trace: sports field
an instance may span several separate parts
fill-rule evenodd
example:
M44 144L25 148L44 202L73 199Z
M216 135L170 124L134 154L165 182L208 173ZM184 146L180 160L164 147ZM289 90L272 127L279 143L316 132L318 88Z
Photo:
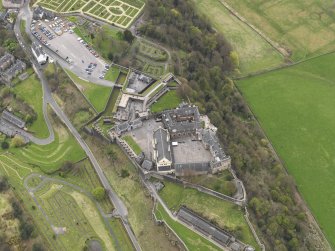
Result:
M49 10L60 13L82 13L93 17L99 19L108 23L113 24L122 28L127 28L137 17L141 12L145 5L144 1L140 0L91 0L87 1L81 0L38 0L35 5L39 5Z
M320 57L292 67L239 81L238 85L243 95L246 99L276 150L284 162L289 172L295 179L299 189L329 241L335 246L335 191L334 187L335 177L335 100L335 53Z
M211 22L215 29L224 35L238 53L240 61L240 70L242 74L261 70L267 68L269 68L280 65L283 61L283 57L261 37L249 27L229 12L219 0L193 0L199 13L207 17Z
M285 0L279 1L257 0L256 2L252 0L226 0L231 6L249 21L264 32L274 40L282 44L293 52L292 56L293 60L298 60L327 51L335 49L335 5L333 0Z

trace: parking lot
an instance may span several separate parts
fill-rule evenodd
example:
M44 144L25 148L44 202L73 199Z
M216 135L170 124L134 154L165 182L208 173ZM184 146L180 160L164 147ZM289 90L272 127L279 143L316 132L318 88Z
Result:
M82 72L82 74L88 77L90 76L96 78L101 77L102 73L105 69L105 63L102 59L98 58L92 54L86 46L78 40L78 36L74 34L69 33L65 33L62 35L57 37L49 42L50 44L50 49L52 50L64 58L68 58L73 66L79 67Z
M81 77L97 79L98 78L103 79L104 75L107 71L107 66L103 59L101 59L97 53L82 39L75 34L72 30L73 26L70 22L57 18L52 21L39 21L34 23L31 28L33 35L43 43L47 47L70 64L69 68L76 68L75 72L80 74Z

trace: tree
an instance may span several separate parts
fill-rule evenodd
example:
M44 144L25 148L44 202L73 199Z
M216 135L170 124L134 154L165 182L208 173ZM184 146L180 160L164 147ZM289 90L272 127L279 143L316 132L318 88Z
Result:
M92 192L92 193L96 200L100 201L104 199L106 195L106 192L104 188L102 187L96 187Z
M61 170L64 172L66 172L70 171L73 167L74 166L72 162L68 161L65 161L63 165L62 166Z
M21 222L20 227L19 225L20 235L23 240L27 240L31 237L34 230L33 224L32 226L30 223L26 222Z
M38 243L34 243L32 249L32 251L44 251L45 250L42 244Z
M15 135L11 142L13 147L20 147L26 144L25 143L25 142L22 136L18 135Z
M107 151L108 157L109 158L113 161L113 162L117 160L117 154L114 150L114 149L110 147L110 149L109 147Z
M8 190L9 186L8 180L6 176L0 176L0 192L4 192L4 191Z
M7 141L3 141L1 144L1 148L4 150L9 148L9 143Z
M230 54L230 58L233 64L236 68L239 68L239 57L237 52L235 51L231 51Z
M124 34L124 38L128 43L132 43L135 37L133 36L132 32L127 29L126 29L123 34Z
M130 175L128 171L129 170L123 169L121 171L121 177L124 178L128 177Z
M113 60L114 57L112 52L108 52L108 55L107 56L110 61L114 61Z

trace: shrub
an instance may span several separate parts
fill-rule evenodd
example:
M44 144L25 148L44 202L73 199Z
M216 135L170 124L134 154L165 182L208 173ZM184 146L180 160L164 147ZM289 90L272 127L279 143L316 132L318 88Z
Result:
M4 149L4 150L9 148L9 143L7 141L3 141L1 144L1 148Z
M25 142L22 136L18 135L15 135L14 138L13 137L11 144L12 142L12 146L18 148L16 147L20 147L26 144L25 143Z
M128 171L126 169L122 169L121 172L121 177L124 178L128 177L130 175Z
M102 187L96 187L92 192L92 193L96 200L100 201L104 199L106 195L106 192L104 188Z

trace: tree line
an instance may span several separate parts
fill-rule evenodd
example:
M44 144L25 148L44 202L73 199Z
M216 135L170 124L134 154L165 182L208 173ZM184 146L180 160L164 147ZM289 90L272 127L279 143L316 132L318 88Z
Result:
M231 156L233 168L244 182L249 200L250 215L252 221L265 244L267 249L276 251L295 250L314 250L321 246L317 232L307 217L302 203L298 200L294 180L286 174L285 170L274 154L261 129L232 81L229 77L238 66L238 59L231 46L223 36L212 29L209 21L196 13L193 2L189 0L148 0L145 12L145 23L138 29L143 35L171 47L174 66L174 72L181 78L183 85L178 91L179 95L189 99L198 106L202 113L206 113L218 128L218 135L225 148L226 152Z

